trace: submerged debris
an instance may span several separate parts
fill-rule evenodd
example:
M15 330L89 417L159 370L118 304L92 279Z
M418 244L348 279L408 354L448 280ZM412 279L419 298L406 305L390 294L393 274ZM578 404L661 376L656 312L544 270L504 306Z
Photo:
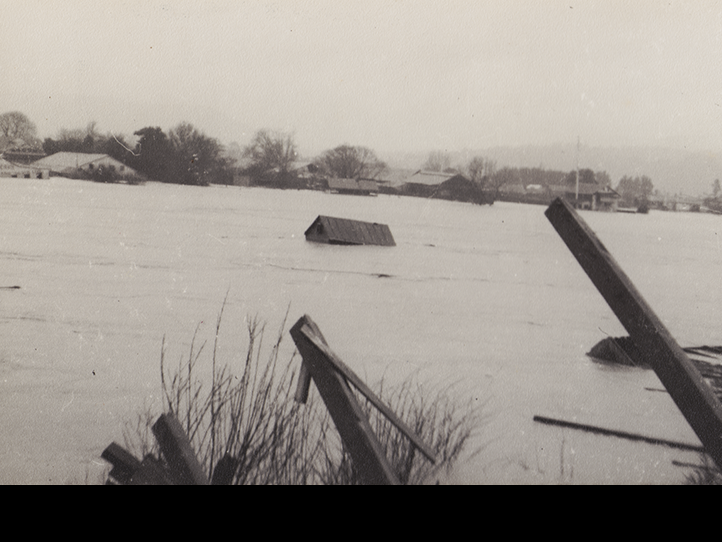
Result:
M643 353L630 337L608 337L596 344L587 355L597 362L651 369L644 359ZM705 380L712 388L715 395L722 401L722 346L683 347L684 351Z
M354 220L324 216L318 216L311 226L306 230L305 235L307 241L341 245L365 245L396 246L395 241L388 226L384 224L371 223Z

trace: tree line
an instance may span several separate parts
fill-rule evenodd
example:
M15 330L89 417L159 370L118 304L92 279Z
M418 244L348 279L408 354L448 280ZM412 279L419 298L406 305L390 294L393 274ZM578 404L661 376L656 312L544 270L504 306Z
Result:
M421 169L449 174L462 174L479 186L481 190L491 192L497 200L503 191L512 191L508 188L515 185L524 188L529 199L545 202L552 197L554 187L565 186L570 188L576 186L578 174L580 185L593 184L603 188L612 188L621 196L620 205L631 207L646 207L655 192L653 181L647 176L623 176L614 188L610 175L605 171L596 171L586 168L567 172L540 168L518 167L507 167L497 168L496 162L482 156L475 156L465 164L452 166L451 154L441 151L430 152ZM717 181L717 194L722 194L722 188ZM533 191L527 191L531 186Z
M30 119L21 112L10 112L0 115L0 150L19 140L28 145L49 155L59 152L96 153L109 155L146 177L156 181L191 185L230 184L235 176L241 174L252 177L256 184L271 186L292 185L298 176L295 167L298 157L298 150L293 135L264 129L257 132L250 143L234 156L216 139L208 136L189 123L183 122L165 133L160 127L147 126L134 132L137 141L131 145L122 134L101 133L93 121L83 129L61 129L55 137L48 137L41 142L37 137L37 129ZM309 164L310 168L320 176L330 176L346 178L375 178L388 168L371 149L359 146L342 145L323 153Z
M258 131L247 146L231 152L216 139L208 136L188 122L182 122L167 132L158 127L148 126L135 131L136 143L130 144L121 134L101 133L93 121L83 129L61 129L55 138L38 139L35 124L21 112L14 111L0 115L0 149L15 141L21 141L50 155L60 151L108 154L151 180L191 185L230 184L236 175L245 175L258 185L282 187L305 187L299 180L298 147L292 134L263 129ZM423 170L463 176L474 190L491 196L484 201L491 202L499 198L504 188L513 185L540 187L542 192L550 193L552 186L575 184L577 171L564 172L532 168L497 167L496 161L483 156L474 156L464 164L453 166L450 154L442 151L432 151L421 166ZM342 144L319 155L305 165L305 172L316 178L381 179L389 166L367 147ZM652 180L645 176L633 177L623 176L615 187L622 197L623 204L636 205L647 201L654 191ZM579 173L580 183L592 183L612 187L612 182L607 172L582 169ZM307 184L309 175L302 175Z

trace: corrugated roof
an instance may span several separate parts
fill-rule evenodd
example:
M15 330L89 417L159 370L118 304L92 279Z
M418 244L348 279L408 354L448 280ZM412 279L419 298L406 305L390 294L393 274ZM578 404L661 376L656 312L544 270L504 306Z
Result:
M326 242L333 244L371 245L396 246L395 241L388 226L384 224L372 223L354 220L319 215L305 233L307 239Z

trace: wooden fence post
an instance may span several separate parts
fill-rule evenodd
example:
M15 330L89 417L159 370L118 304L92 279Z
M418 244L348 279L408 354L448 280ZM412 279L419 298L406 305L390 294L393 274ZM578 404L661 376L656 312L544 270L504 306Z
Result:
M646 361L653 369L717 466L722 469L722 405L684 352L592 230L566 201L560 198L552 203L545 213L549 220L641 351Z
M101 457L113 465L113 469L110 471L109 475L123 485L131 483L133 476L141 467L142 463L131 454L115 442L113 442L102 452Z
M162 414L153 426L152 430L159 444L162 453L169 465L171 474L176 484L193 485L208 485L208 479L197 459L186 434L177 419L172 414Z
M313 335L322 337L316 325L308 316L304 316L291 328L290 333L321 396L364 483L372 485L398 485L399 482L382 449L368 421L344 377L338 373L308 337Z

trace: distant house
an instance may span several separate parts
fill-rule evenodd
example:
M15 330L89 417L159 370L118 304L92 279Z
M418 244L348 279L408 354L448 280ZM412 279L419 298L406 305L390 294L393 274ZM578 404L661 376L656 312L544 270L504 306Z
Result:
M601 185L597 183L580 183L578 190L575 184L560 185L551 187L554 197L562 197L576 208L585 210L617 212L621 195L610 187Z
M40 148L30 145L28 145L21 139L14 141L7 145L5 145L1 156L6 160L12 163L26 165L43 158L46 154Z
M318 173L318 167L314 161L300 161L294 163L291 171L299 178L304 179L313 179Z
M360 195L367 195L365 196L376 195L379 193L379 188L378 183L374 180L368 180L360 179L356 180L352 179L345 179L331 178L327 180L328 186L330 192L339 194Z
M434 198L473 203L481 204L488 203L493 203L493 199L489 194L485 194L483 190L476 184L462 175L457 174L442 182L435 190L433 194Z
M71 175L79 171L83 171L89 173L104 169L111 172L114 172L120 177L139 175L135 170L127 166L118 160L106 154L96 154L65 152L59 152L31 163L34 166L49 169L51 173L63 176Z
M384 224L371 223L354 220L324 216L318 216L304 234L307 241L330 244L343 245L367 245L396 246L395 241L388 226Z
M30 165L13 163L0 157L0 177L25 178L43 178L47 179L49 176L49 170L39 167L35 167Z
M436 191L441 184L455 176L455 174L438 172L431 172L419 170L405 177L397 182L399 192L406 195L426 197L431 197Z

